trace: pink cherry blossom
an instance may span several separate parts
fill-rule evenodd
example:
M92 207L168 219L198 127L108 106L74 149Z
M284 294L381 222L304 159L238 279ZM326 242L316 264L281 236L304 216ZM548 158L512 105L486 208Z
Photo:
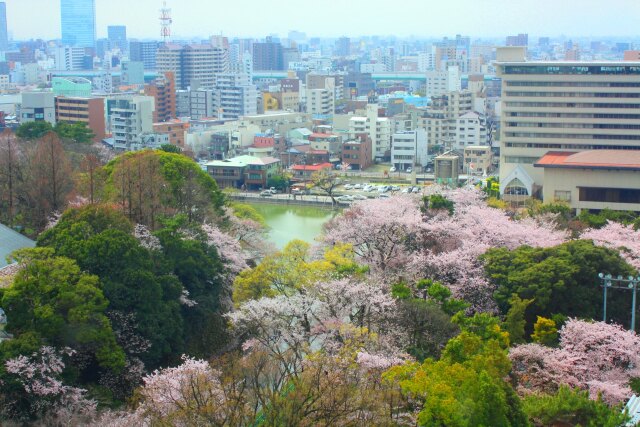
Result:
M616 222L609 221L606 226L599 229L587 229L581 236L582 239L592 239L596 245L607 247L621 251L621 256L631 265L636 269L640 271L640 230L634 230L631 225L627 226Z
M601 322L587 322L570 318L560 331L560 348L550 348L535 344L528 344L515 347L510 352L510 357L513 363L513 374L518 384L518 391L522 393L537 391L552 392L561 384L588 390L592 398L596 398L600 392L604 399L611 403L618 403L629 397L631 393L628 383L630 379L640 376L640 338L634 332L625 330L621 326L608 324Z

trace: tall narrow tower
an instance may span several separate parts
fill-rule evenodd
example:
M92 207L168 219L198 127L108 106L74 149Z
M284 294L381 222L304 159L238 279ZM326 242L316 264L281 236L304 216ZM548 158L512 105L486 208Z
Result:
M161 36L163 40L165 44L171 35L171 26L172 22L171 15L171 9L167 7L167 1L163 1L163 6L160 10L160 19L159 17L161 28Z

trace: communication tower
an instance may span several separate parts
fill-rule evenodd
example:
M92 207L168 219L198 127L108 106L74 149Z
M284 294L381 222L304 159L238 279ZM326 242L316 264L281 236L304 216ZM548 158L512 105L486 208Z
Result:
M161 36L165 44L170 37L171 35L171 26L172 22L171 13L171 9L167 7L167 1L163 1L163 6L160 10L160 19L159 17L161 28Z

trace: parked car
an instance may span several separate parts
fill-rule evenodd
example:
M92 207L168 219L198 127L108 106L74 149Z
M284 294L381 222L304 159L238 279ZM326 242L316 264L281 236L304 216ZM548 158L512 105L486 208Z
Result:
M371 185L364 187L364 191L368 192L372 192L376 190L376 187L372 185Z
M337 201L342 202L350 202L354 200L353 196L348 195L344 195L336 198Z
M367 198L366 196L358 194L352 196L353 200L366 200Z
M420 187L416 187L418 186L414 187L413 186L412 192L415 193L419 193L420 191Z
M390 168L390 172L396 172L396 170L395 166L393 166Z
M344 187L345 190L350 190L354 188L355 187L351 184L345 184Z
M271 190L262 190L264 191L260 192L260 197L271 197L273 196L273 192L272 194Z
M407 174L408 173L412 173L412 168L410 167L406 169Z
M411 187L406 187L401 190L401 193L406 193L404 194L411 193L412 189Z
M377 197L380 198L389 198L391 197L387 194L381 194Z
M363 188L362 184L355 184L353 187L353 189L359 190Z
M401 187L397 186L393 185L395 186L391 186L391 191L398 191L401 189L399 188Z

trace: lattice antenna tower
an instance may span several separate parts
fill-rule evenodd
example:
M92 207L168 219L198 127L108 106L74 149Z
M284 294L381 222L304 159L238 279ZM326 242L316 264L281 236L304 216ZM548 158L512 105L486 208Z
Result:
M171 9L167 7L167 1L163 1L163 6L160 10L160 19L159 17L161 28L161 36L165 44L170 37L171 35L171 26L172 22L171 13Z

